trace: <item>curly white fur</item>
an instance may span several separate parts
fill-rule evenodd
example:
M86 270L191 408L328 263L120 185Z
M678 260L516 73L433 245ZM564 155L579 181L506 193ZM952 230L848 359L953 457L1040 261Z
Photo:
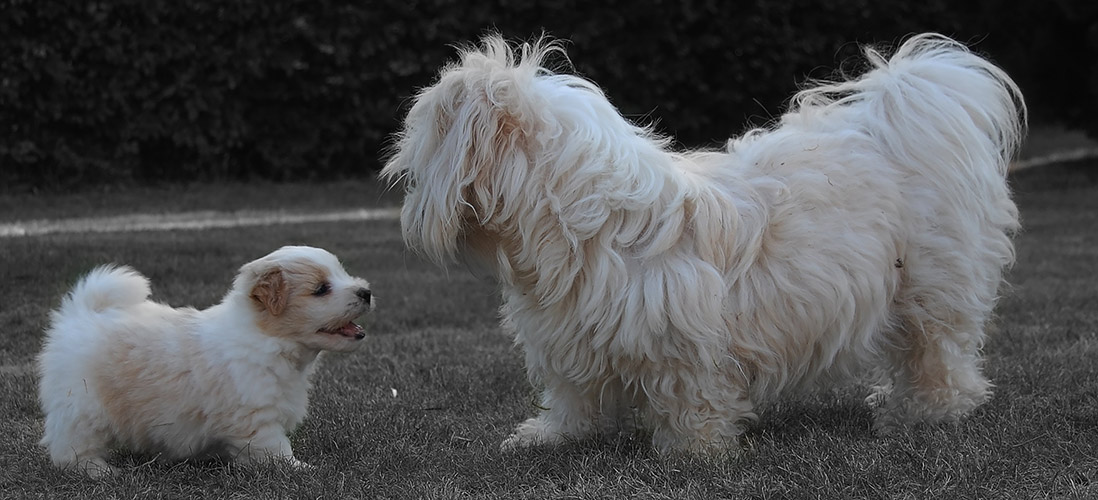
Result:
M879 379L877 427L883 431L903 424L957 419L988 399L991 385L981 373L981 348L1005 267L1013 262L1012 234L1020 225L1005 179L1007 163L1024 135L1025 108L1018 88L1003 71L945 36L926 34L910 38L888 58L871 48L865 51L873 69L859 78L802 90L780 123L729 141L726 151L673 152L667 139L625 120L594 83L574 75L553 73L543 62L561 46L543 41L514 48L493 34L442 70L438 81L417 95L382 176L407 183L401 223L407 243L441 265L462 254L485 262L502 283L502 319L524 351L529 379L544 388L541 414L519 425L503 448L582 438L610 429L627 408L638 407L658 449L731 450L757 405L783 393L871 372Z

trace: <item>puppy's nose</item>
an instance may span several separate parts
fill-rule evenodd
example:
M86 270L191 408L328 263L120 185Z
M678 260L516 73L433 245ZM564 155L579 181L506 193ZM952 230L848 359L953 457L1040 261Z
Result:
M365 288L360 288L354 292L356 296L357 296L367 304L370 304L372 295L370 290Z

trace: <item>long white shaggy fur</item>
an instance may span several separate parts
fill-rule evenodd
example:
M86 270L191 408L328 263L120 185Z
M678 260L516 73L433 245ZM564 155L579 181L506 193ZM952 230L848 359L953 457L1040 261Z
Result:
M368 281L348 275L335 256L319 248L287 246L243 266L222 302L207 309L175 308L149 300L150 281L129 267L102 266L80 280L52 315L39 359L39 395L46 419L43 440L55 465L98 476L115 472L106 460L110 447L119 446L136 452L155 453L172 460L214 454L247 463L278 459L303 466L294 456L287 433L300 424L306 415L311 376L321 351L350 351L358 348L365 333L352 321L372 308Z
M546 57L564 50L548 41L512 46L493 34L441 70L437 82L417 94L382 176L407 185L401 222L407 244L441 265L463 255L485 263L501 283L503 323L524 351L529 380L543 388L540 415L519 424L502 448L555 443L610 431L629 408L637 408L659 450L730 451L758 405L784 393L869 374L875 378L876 428L882 432L911 423L956 420L988 399L991 385L981 371L981 348L1005 267L1013 262L1012 234L1020 227L1006 180L1007 164L1025 133L1025 107L1019 89L1003 71L944 35L924 34L910 38L888 57L870 47L864 50L872 69L858 78L802 90L778 124L730 140L723 151L674 152L667 139L625 120L593 82L544 68Z

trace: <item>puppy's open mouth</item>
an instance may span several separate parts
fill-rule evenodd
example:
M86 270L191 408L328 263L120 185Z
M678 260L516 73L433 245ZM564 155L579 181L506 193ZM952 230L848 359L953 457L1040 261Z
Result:
M365 337L365 332L363 328L352 321L340 326L319 329L319 333L334 335L360 340Z

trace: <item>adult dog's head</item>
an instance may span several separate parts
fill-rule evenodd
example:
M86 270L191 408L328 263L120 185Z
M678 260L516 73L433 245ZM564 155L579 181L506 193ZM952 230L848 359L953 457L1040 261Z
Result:
M659 206L665 179L657 165L672 161L662 149L667 141L625 120L594 84L578 76L554 73L543 66L547 56L564 53L559 44L544 40L512 47L496 34L483 38L480 47L461 50L459 60L444 67L435 83L417 94L381 176L393 184L403 179L406 191L401 220L406 244L441 265L463 252L483 259L505 283L529 280L543 300L557 298L575 277L585 249L581 243L603 233L626 244L643 237L644 223L611 220L614 209ZM539 268L552 268L553 273L540 273Z

